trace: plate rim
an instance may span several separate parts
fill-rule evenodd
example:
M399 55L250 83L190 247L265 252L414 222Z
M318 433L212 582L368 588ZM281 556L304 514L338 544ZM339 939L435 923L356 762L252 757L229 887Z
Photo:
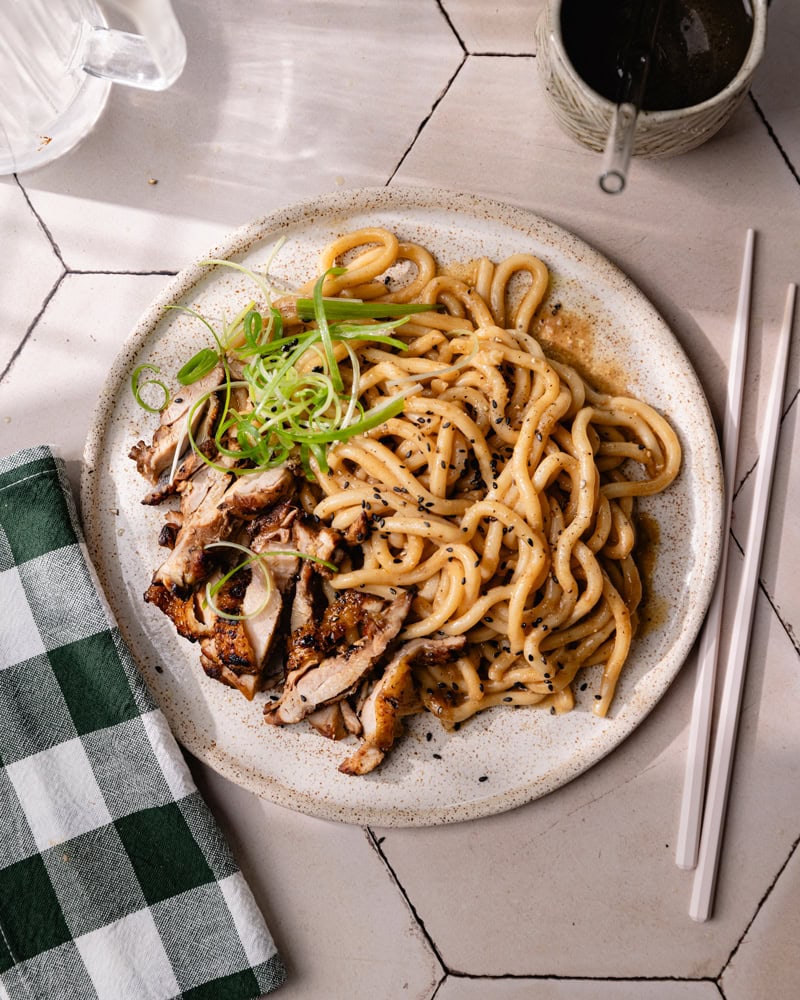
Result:
M130 380L130 356L143 347L161 318L165 306L190 292L210 271L199 262L211 258L229 258L267 241L270 235L291 223L296 225L302 213L311 221L340 211L344 216L370 208L450 211L516 228L521 220L528 229L544 230L549 238L555 237L562 253L566 245L581 252L582 262L598 268L634 296L639 307L646 308L680 363L683 376L689 378L698 401L704 404L704 417L712 433L707 439L715 458L714 470L705 470L709 479L716 481L719 502L710 513L709 550L702 591L692 596L696 611L688 628L682 623L682 632L671 650L676 663L640 713L623 724L617 737L593 756L587 755L564 775L532 781L516 789L428 809L395 810L369 806L336 806L299 789L284 786L269 775L255 782L247 770L213 744L187 736L186 728L164 713L176 738L196 757L229 780L274 803L315 817L362 825L409 827L441 825L498 814L544 796L575 779L619 747L650 714L679 674L701 629L719 567L723 533L724 486L719 440L704 388L680 341L647 296L620 267L577 234L527 208L496 199L440 187L389 186L347 189L293 202L262 215L232 230L205 255L192 261L171 278L139 318L119 348L92 411L81 470L80 497L84 532L90 556L107 593L106 568L101 559L99 539L94 532L91 510L97 486L98 461L117 394L112 389ZM111 606L124 639L125 631L116 607Z

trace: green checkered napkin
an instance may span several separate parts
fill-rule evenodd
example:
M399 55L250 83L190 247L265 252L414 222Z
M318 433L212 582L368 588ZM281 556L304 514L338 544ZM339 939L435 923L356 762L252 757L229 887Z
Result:
M94 581L62 465L45 446L0 459L0 876L0 998L14 1000L244 1000L268 993L283 982L286 972L249 889L194 784L164 718L147 692Z

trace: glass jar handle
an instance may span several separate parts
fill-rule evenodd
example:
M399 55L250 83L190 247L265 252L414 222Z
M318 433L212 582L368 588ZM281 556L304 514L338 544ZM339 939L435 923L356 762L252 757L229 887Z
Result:
M182 71L186 60L186 42L169 0L108 0L127 15L141 34L135 34L102 26L85 26L84 42L78 59L86 73L138 88L162 91L173 84Z

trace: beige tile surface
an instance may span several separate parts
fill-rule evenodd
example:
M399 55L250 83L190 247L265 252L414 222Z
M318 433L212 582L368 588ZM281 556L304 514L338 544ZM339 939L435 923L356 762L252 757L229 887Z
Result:
M389 872L369 833L357 827L316 820L262 802L195 763L193 767L201 791L210 802L262 910L291 975L279 995L286 1000L305 1000L312 997L392 997L427 1000L444 973L406 898Z
M96 275L67 274L49 302L45 312L32 329L23 347L0 386L0 450L6 455L20 448L42 443L54 444L67 461L70 478L77 489L80 475L80 461L95 399L105 379L110 366L137 318L164 284L164 276Z
M291 4L229 3L219 0L199 3L175 3L190 48L187 66L179 81L166 93L150 93L115 87L99 126L71 156L26 176L26 188L37 209L44 214L70 268L105 269L112 260L117 270L177 269L204 253L229 231L279 206L344 186L383 184L415 136L422 115L427 114L462 59L462 51L436 4L428 0L363 5L358 11L344 0L303 0Z
M505 0L493 3L488 0L442 0L442 8L446 12L466 49L470 53L495 54L532 54L535 50L534 28L540 12L544 5L542 0Z
M719 993L712 982L679 982L617 981L609 982L573 980L554 980L464 979L449 977L436 995L436 1000L719 1000Z
M1 178L0 183L0 244L4 249L4 262L0 272L0 300L3 304L3 321L0 325L0 372L4 371L22 342L35 318L46 304L47 297L65 269L53 251L51 244L26 200L24 193L13 178Z
M800 908L797 903L800 886L800 858L796 846L765 903L734 953L721 979L721 984L727 1000L748 1000L755 997L768 997L772 1000L791 1000L796 997L800 964L797 943L800 932Z

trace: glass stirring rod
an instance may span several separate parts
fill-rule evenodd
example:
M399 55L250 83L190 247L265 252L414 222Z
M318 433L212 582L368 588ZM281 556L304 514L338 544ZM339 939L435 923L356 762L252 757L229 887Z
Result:
M629 40L619 66L620 86L618 102L614 110L604 152L599 181L600 189L609 194L617 194L622 192L626 186L638 115L642 105L656 36L665 0L641 0Z

